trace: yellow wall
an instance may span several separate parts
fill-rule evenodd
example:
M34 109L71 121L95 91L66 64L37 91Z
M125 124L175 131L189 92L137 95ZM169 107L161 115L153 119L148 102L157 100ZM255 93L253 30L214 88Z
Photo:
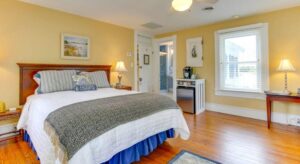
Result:
M61 12L12 0L1 0L0 3L0 100L6 102L9 107L13 107L18 105L19 82L19 72L16 62L36 63L81 64L107 64L114 65L117 60L124 60L129 71L124 78L124 83L128 84L132 84L133 80L133 68L130 68L130 63L133 62L133 58L126 55L129 51L133 52L134 36L133 30L93 20L82 17ZM60 59L60 38L62 32L86 36L90 38L91 45L90 49L91 59L86 61L82 60L64 60ZM116 80L114 75L111 81L115 82Z
M186 59L186 39L195 37L202 36L204 41L204 67L195 69L195 71L201 78L205 78L207 80L206 87L206 96L207 102L258 109L265 109L265 101L261 100L226 97L217 96L214 94L215 82L215 51L214 32L218 30L235 27L258 23L269 23L269 57L270 85L270 89L277 90L282 90L284 84L283 73L275 72L280 60L283 57L290 59L297 71L289 74L289 89L294 92L300 87L300 11L300 7L288 9L262 14L213 24L197 27L166 34L158 35L157 38L160 38L172 35L177 35L177 76L182 77L182 69L185 65ZM287 110L290 112L294 113L298 110L299 112L299 106L294 104L289 104L275 103L276 111L284 112Z

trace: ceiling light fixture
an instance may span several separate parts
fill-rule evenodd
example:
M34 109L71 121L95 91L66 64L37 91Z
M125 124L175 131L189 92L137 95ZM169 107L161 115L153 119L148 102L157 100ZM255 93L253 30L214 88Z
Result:
M193 0L173 0L172 3L172 7L177 11L184 11L188 10L191 6L193 2Z
M237 19L241 17L238 15L233 15L232 17L233 19Z

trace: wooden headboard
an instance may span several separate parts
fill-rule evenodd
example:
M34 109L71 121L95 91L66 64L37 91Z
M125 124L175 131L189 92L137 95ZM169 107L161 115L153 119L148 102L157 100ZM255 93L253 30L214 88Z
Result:
M110 72L111 66L109 65L75 65L55 64L35 64L21 63L17 63L20 69L20 81L19 86L20 84L19 101L20 105L24 105L28 96L32 95L37 87L37 83L33 80L33 76L39 71L46 70L75 70L91 72L92 71L97 71L101 70L106 72L109 83L110 81Z

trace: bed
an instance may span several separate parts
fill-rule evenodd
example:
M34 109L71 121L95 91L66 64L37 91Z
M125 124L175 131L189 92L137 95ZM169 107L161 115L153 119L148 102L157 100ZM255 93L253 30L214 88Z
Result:
M55 148L44 128L44 122L48 116L59 108L77 103L120 96L127 96L141 94L133 91L119 90L112 88L100 88L95 91L78 92L72 91L63 91L37 95L33 95L37 85L32 77L39 71L48 70L77 70L89 72L98 71L105 71L109 81L110 77L110 66L104 65L62 65L40 64L25 64L19 63L20 71L20 104L24 106L17 128L25 130L25 137L32 145L42 163L61 163L55 152ZM147 155L159 145L163 143L167 138L179 136L183 139L189 139L189 131L181 110L169 109L135 120L125 123L114 128L88 142L77 151L68 161L68 163L130 163L139 160L141 156Z

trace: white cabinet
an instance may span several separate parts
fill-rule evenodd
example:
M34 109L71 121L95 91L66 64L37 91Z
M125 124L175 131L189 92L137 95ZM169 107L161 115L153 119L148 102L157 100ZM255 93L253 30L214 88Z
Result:
M184 112L199 114L205 111L205 79L177 79L177 102Z

